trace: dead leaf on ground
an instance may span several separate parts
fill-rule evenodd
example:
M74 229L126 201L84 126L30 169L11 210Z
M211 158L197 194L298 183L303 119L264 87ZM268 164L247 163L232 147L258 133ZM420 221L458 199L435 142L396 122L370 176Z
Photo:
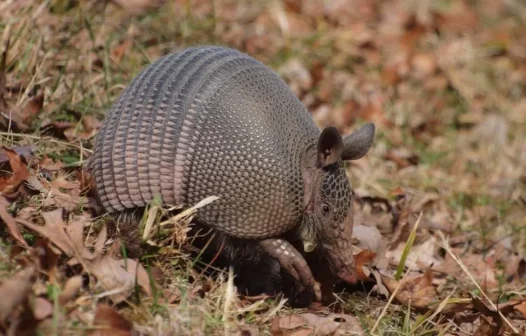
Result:
M18 307L24 302L26 301L30 292L35 279L35 267L27 267L3 282L0 287L0 322L4 322L13 312Z
M113 2L130 12L136 14L146 10L161 6L164 0L113 0Z
M0 196L0 218L4 221L11 236L23 246L27 248L28 244L27 243L20 232L17 224L15 218L10 215L7 209L9 203L4 196Z
M382 235L376 227L371 227L363 225L356 225L353 229L353 241L353 245L363 250L368 250L378 254L385 250L385 243L382 238Z
M496 271L496 260L488 256L484 256L480 254L472 253L463 253L462 248L452 248L452 252L459 257L462 262L466 267L474 278L477 283L481 285L484 290L493 290L499 286L499 282ZM443 262L433 265L432 270L443 273L458 280L470 282L469 278L462 269L455 259L454 260L448 252L445 257Z
M59 296L59 301L62 306L75 297L78 292L82 287L84 281L82 276L81 275L77 275L68 279L62 291Z
M16 152L17 155L22 156L25 160L25 161L29 163L32 159L33 157L33 149L34 149L32 145L28 145L26 146L12 147L11 150L15 152ZM0 151L0 163L8 162L10 160L10 156L9 155L8 156L6 151Z
M398 169L402 169L411 166L417 166L420 160L418 156L406 148L395 148L388 151L385 155L385 159L392 161L397 165Z
M23 122L28 125L30 125L32 121L36 119L40 113L42 109L44 101L44 96L43 94L39 94L35 96L31 98L30 98L26 105L22 111Z
M526 318L526 300L522 302L521 303L514 306L514 309L520 313L521 315L522 313L523 318Z
M472 6L468 5L466 1L456 1L451 3L448 7L448 11L439 13L436 16L437 28L448 31L455 32L461 32L465 33L476 26L479 20L477 13L474 10Z
M10 324L7 333L8 336L31 336L38 335L37 328L39 324L39 320L35 316L32 308L28 300L27 300L22 303L20 308L18 309L19 313L16 317L12 317L10 320Z
M38 320L43 320L49 317L53 314L54 310L53 304L44 298L38 297L34 300L33 305L33 311L34 317Z
M182 295L181 291L177 288L173 287L171 288L165 288L163 289L163 293L164 295L159 299L161 303L170 304L177 302L181 299Z
M500 323L496 323L494 319L490 317L487 317L481 316L479 320L480 321L480 325L479 326L473 334L473 336L496 336L500 335L501 324Z
M44 202L44 204L49 205L53 205L61 207L68 211L71 211L78 207L79 205L88 203L86 197L80 196L81 190L81 186L80 181L76 181L72 182L66 180L65 176L60 176L50 182L43 181L44 184L48 184L48 188L51 192L47 195L49 196ZM43 192L47 192L47 189L40 191Z
M9 159L9 163L13 172L11 176L7 178L3 177L0 177L0 195L7 195L11 194L16 191L16 190L21 183L27 179L30 175L26 165L23 162L20 156L14 151L3 146L2 149L6 154Z
M91 115L87 115L83 117L82 122L86 131L89 132L96 131L101 127L102 123L95 117Z
M442 263L443 261L439 256L439 244L434 236L430 236L428 239L421 243L412 247L405 262L405 266L410 269L415 271L419 271ZM391 265L396 266L400 263L407 243L401 242L396 248L387 252L386 255Z
M429 304L437 300L437 295L435 287L432 285L433 277L432 272L429 270L422 275L416 276L398 281L382 275L382 281L392 294L399 286L399 288L395 296L398 301L403 304L407 304L410 303L412 307L421 308L427 308Z
M296 93L300 94L302 90L307 91L312 87L313 81L310 73L303 63L299 59L292 58L285 64L281 67L281 71L285 77L289 80L289 84Z
M57 275L58 255L53 251L47 238L38 238L31 250L31 254L32 254L39 267L39 271L46 272L49 278L50 283L55 284L57 279Z
M39 166L42 168L51 171L56 171L62 169L64 166L63 162L58 160L56 161L55 161L47 156L45 156L41 161L40 159Z
M20 108L6 99L6 67L7 53L9 49L10 39L8 38L7 42L4 49L0 63L0 122L1 128L7 130L26 131L29 127L24 123L24 119L23 112Z
M133 41L130 39L125 39L122 43L115 47L111 52L111 57L113 61L117 63L121 61L123 57L133 45ZM88 128L85 121L84 120L84 125L87 129ZM90 128L95 130L95 127Z
M304 313L300 314L293 314L275 318L272 322L272 329L273 335L293 336L308 335L315 335L319 336L332 335L365 335L365 334L358 320L353 316L345 314L331 314L327 316L323 316L310 313Z
M386 286L383 284L382 279L382 275L381 275L379 270L375 269L371 269L371 274L374 276L376 284L373 289L374 290L381 295L382 295L387 298L389 298L390 293Z
M427 53L418 53L413 56L411 62L416 78L422 79L432 75L436 72L437 68L437 61L433 54Z
M73 256L75 251L70 238L66 232L66 227L62 218L62 209L58 209L51 211L42 213L45 222L44 226L39 225L20 219L18 221L25 226L47 238L59 248L68 256Z
M137 334L134 330L133 323L126 319L114 309L106 305L98 305L93 322L94 330L88 334L91 336L131 336Z
M358 280L362 281L366 281L370 280L368 275L365 274L363 268L369 263L373 261L376 256L377 255L373 252L368 250L364 250L355 255L354 256L356 268L356 272Z
M246 326L242 326L238 328L233 335L234 336L258 336L260 335L258 326L252 325L248 325Z
M58 209L50 212L44 212L43 215L45 222L44 226L37 225L27 221L19 221L24 225L46 237L49 239L70 257L74 257L76 261L83 265L87 272L95 276L99 283L113 302L118 303L128 298L134 289L137 282L147 295L151 296L150 280L148 274L142 265L133 259L119 260L114 258L110 253L103 255L103 250L107 235L107 231L105 225L101 230L97 239L93 253L84 244L83 230L86 222L86 218L82 217L74 221L67 226L62 219L62 209Z

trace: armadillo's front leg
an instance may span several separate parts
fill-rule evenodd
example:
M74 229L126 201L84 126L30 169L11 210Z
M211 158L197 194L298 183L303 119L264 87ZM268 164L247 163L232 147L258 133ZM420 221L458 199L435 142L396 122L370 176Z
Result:
M296 280L297 284L302 286L304 288L298 288L300 291L306 287L312 289L318 301L321 300L321 294L319 285L315 280L312 274L311 270L303 256L287 241L282 239L267 239L260 241L260 244L265 251L270 254L271 257L277 259L283 269L284 269Z

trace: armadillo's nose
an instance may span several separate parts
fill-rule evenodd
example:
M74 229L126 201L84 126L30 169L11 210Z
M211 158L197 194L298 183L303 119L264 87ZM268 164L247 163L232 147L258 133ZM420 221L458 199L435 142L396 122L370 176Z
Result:
M342 268L337 274L338 278L350 284L354 284L357 282L357 278L356 273L353 269L352 271L347 269L348 268Z
M350 284L354 284L358 281L357 277L356 268L351 246L346 246L339 250L333 257L333 265L337 276L344 281Z

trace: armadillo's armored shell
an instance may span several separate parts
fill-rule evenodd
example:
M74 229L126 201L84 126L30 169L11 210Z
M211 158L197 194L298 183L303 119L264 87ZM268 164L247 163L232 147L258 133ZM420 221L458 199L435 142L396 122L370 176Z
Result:
M126 89L110 111L98 136L89 167L95 178L97 192L103 206L109 213L144 206L152 201L156 194L160 194L167 205L192 205L210 195L220 196L219 200L201 209L197 216L207 224L231 235L244 238L262 238L276 235L290 229L300 221L303 209L303 182L300 167L300 160L306 148L316 142L319 131L306 110L282 79L261 63L246 55L235 50L221 47L188 48L182 52L168 55L146 68Z

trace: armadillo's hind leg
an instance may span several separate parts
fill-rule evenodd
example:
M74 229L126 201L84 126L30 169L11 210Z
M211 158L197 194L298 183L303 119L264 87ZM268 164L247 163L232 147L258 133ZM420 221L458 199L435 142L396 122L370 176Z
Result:
M121 240L125 248L126 257L131 258L140 258L144 253L143 249L141 246L141 235L139 225L145 209L138 209L125 210L115 217L117 235Z
M319 285L315 280L312 274L311 270L303 256L287 241L283 239L267 239L260 241L260 244L265 251L273 258L277 259L282 268L293 277L296 283L296 288L299 292L303 292L305 290L312 290L317 300L321 300L321 295Z

